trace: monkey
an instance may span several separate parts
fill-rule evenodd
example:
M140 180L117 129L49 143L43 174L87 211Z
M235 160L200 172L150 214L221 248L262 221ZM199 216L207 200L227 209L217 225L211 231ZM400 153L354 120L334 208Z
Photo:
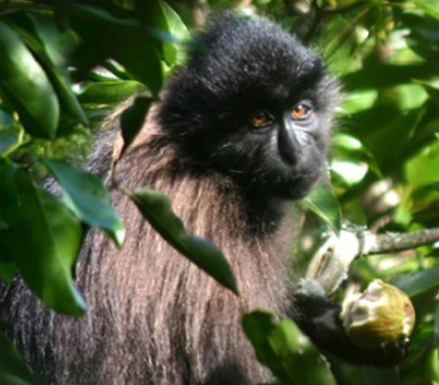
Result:
M339 319L340 307L325 300L294 292L294 285L289 278L291 245L297 230L292 212L295 202L307 195L324 177L334 111L340 99L339 83L330 75L320 56L304 46L294 37L266 19L240 16L226 13L211 20L192 47L187 65L175 74L164 87L159 101L150 111L143 127L128 151L118 163L116 173L127 189L145 187L159 191L171 197L174 211L181 217L188 231L209 240L223 250L237 278L240 296L236 296L173 249L143 218L129 198L117 189L111 189L112 203L126 225L128 237L120 250L100 231L90 230L75 267L77 288L84 294L90 310L79 319L62 316L44 307L18 277L1 297L0 316L1 327L20 349L40 384L101 384L184 385L255 384L269 380L270 374L259 362L241 327L242 314L260 307L283 316L290 316L323 351L340 356L357 364L392 365L404 356L403 349L385 346L375 351L364 351L351 343L344 333ZM105 176L120 148L120 137L111 129L102 135L90 163L91 170Z

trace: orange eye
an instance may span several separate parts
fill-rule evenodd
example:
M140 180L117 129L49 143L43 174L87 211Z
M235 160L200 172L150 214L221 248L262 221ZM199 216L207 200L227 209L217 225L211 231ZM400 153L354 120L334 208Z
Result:
M272 119L268 113L264 111L260 111L253 114L250 120L251 124L256 127L262 127L267 125L268 124L272 121Z
M298 103L300 104L295 105L292 110L291 113L293 118L299 120L303 119L308 116L310 109L310 107L305 104L304 104Z

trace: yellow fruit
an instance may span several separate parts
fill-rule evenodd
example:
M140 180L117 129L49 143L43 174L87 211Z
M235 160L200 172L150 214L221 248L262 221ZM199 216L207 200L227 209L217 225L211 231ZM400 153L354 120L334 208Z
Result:
M350 295L343 303L341 317L345 331L351 340L357 345L365 349L372 350L376 349L384 342L397 343L405 339L408 339L413 329L415 321L415 312L412 303L406 294L394 286L387 284L380 280L373 280L364 293L358 293Z

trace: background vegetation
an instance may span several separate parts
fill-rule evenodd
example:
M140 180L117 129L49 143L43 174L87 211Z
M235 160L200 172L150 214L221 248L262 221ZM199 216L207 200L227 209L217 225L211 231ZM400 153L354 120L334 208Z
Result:
M326 193L323 200L307 202L314 212L308 212L301 249L304 267L324 235L347 221L376 233L392 230L404 233L439 226L439 3L435 0L260 0L249 1L213 0L172 1L100 0L0 1L0 274L8 283L18 271L44 303L60 312L77 317L86 310L86 304L73 285L71 271L86 228L99 225L118 244L123 243L123 225L112 210L107 193L100 180L88 174L80 167L90 149L93 135L104 117L130 96L137 95L134 104L121 115L121 126L127 146L136 133L152 101L157 97L165 79L183 63L190 35L204 23L207 11L232 7L248 14L267 15L323 54L331 71L339 78L345 93L338 115L329 167L334 199ZM375 277L396 283L411 295L417 311L417 322L408 359L394 369L355 368L335 360L331 361L331 373L308 342L297 338L294 325L287 319L276 325L269 314L259 313L246 316L244 325L257 350L261 361L268 365L283 384L439 384L439 316L437 294L439 283L438 252L433 245L425 245L414 250L360 259L352 263L349 280L334 295L339 299L352 287L363 287ZM192 238L173 215L165 198L144 190L129 193L147 218L160 227L164 236L190 258L232 290L237 290L232 274L220 252L210 245ZM11 343L0 333L0 384L30 384L33 380ZM54 176L61 185L63 200L56 198L39 186L48 174Z

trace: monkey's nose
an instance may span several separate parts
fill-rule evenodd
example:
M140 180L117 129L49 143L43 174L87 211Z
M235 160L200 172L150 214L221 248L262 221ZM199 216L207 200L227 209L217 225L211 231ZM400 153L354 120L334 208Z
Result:
M279 127L278 136L278 149L280 157L283 161L289 165L295 165L297 162L301 152L300 143L298 142L296 134L292 125L287 122L283 122Z

